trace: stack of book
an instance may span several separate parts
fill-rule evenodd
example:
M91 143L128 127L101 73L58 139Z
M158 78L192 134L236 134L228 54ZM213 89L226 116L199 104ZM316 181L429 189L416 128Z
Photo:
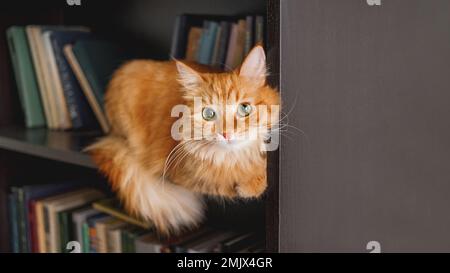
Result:
M177 59L183 59L217 67L228 70L232 70L239 66L248 52L257 44L263 45L264 41L264 20L263 16L247 16L243 17L229 16L197 15L186 14L177 16L172 39L171 56Z
M83 187L76 183L12 187L9 196L9 211L11 234L11 244L14 252L55 253L72 251L67 243L75 241L79 244L82 253L161 253L176 252L180 253L193 252L262 252L264 248L263 241L260 235L249 232L223 231L206 226L171 237L164 237L155 232L152 228L152 224L132 217L125 213L119 202L115 199L105 197L103 193L95 189Z
M88 28L77 26L46 26L30 25L28 26L11 26L7 30L8 45L19 96L24 113L26 126L30 128L46 126L51 129L89 129L99 127L107 133L109 126L103 108L103 95L108 81L115 68L117 68L126 57L117 45L97 39Z

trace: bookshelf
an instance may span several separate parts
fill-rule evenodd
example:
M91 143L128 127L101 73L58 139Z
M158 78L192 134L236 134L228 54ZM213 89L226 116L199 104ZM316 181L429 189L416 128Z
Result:
M106 184L103 178L97 173L96 168L89 156L82 152L84 148L102 134L95 131L55 131L44 129L28 129L24 128L22 113L16 91L4 32L9 25L50 24L85 25L107 37L118 40L118 42L130 46L154 59L167 59L175 15L182 13L213 14L265 14L267 26L266 44L271 72L270 83L278 87L279 44L279 4L277 0L246 0L232 1L226 0L212 1L204 0L184 1L180 0L164 1L153 1L134 0L132 1L108 1L108 7L104 7L100 1L83 1L80 7L69 7L62 1L50 1L36 7L38 13L31 9L23 9L18 1L0 12L0 171L0 252L10 252L9 237L10 238L7 205L7 191L10 186L27 181L44 181L49 178L67 179L75 176L98 180L100 184ZM269 156L268 172L269 188L263 200L265 213L255 213L256 221L266 223L262 228L266 235L266 251L278 251L278 152L271 152Z
M88 155L82 152L82 149L91 143L97 137L101 135L100 133L95 131L91 132L73 132L55 131L44 129L28 129L21 127L5 126L0 129L0 148L6 150L61 162L94 169L96 168Z

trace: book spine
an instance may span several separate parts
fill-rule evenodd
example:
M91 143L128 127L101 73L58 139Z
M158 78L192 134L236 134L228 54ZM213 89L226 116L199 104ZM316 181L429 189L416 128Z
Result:
M20 27L12 26L7 31L7 35L8 45L13 67L18 92L25 119L25 123L28 128L32 128L45 126L46 122L40 96L32 58L26 32L24 27Z
M17 57L17 46L15 42L14 35L14 31L15 31L14 27L7 29L7 37L8 47L9 51L15 79L16 82L19 99L21 103L21 107L23 111L25 114L25 122L27 127L29 126L29 122L27 112L26 113L27 110L25 106L25 100L23 92L22 93L23 87L20 78L20 70L19 63Z
M54 52L55 59L60 77L67 105L72 123L73 129L78 129L84 126L81 112L85 109L81 109L79 103L82 98L80 98L73 81L71 78L72 76L71 74L72 72L68 64L63 55L63 49L61 45L51 36L52 47Z
M202 35L202 28L196 27L191 27L189 31L187 49L186 47L185 59L191 61L195 61L196 59L197 54L199 46L200 39Z
M204 64L209 65L212 63L212 57L214 49L218 27L218 23L216 22L211 22L208 29L208 33L205 40L205 47L204 49L202 58L200 63Z
M45 119L47 127L51 129L55 127L52 123L52 116L51 116L47 94L48 91L43 77L43 69L41 65L41 61L39 55L41 45L40 40L36 37L40 27L34 26L27 26L26 28L27 38L31 54L33 65L34 71L36 75L37 84L44 114Z
M217 67L220 65L219 54L221 38L223 32L221 24L220 26L219 24L214 42L213 51L211 60L210 64L216 67Z
M90 243L89 230L89 226L87 223L83 223L82 226L82 233L83 243L82 245L83 253L90 253Z
M245 38L244 55L247 55L250 51L252 48L254 42L253 41L253 34L254 30L253 29L254 25L253 16L247 16L246 19L246 25Z
M221 23L221 28L222 32L221 34L219 47L218 58L218 64L222 67L223 67L226 61L226 55L228 46L228 42L230 38L230 23L225 21Z
M255 39L255 45L259 43L262 47L264 43L264 20L263 16L257 16L255 20L255 36L254 41Z
M129 252L128 245L129 247L128 238L128 231L126 230L122 230L121 235L121 243L122 253L129 253Z
M44 204L43 211L44 229L44 235L45 247L46 253L51 253L52 251L51 241L50 218L49 220L50 216L49 209Z
M196 60L198 63L202 63L202 59L205 58L206 44L206 39L209 33L209 27L210 21L205 21L203 24L202 34L200 39L199 46L197 54Z
M13 253L20 253L19 235L18 230L18 223L17 218L18 220L17 205L17 197L16 193L12 192L13 193L10 193L8 197L9 205L9 216L10 222L11 236L11 240L10 242Z
M61 252L65 253L68 252L66 248L66 246L69 241L69 229L68 212L63 212L58 214L59 229L60 243L60 248Z
M23 253L29 253L27 237L26 223L27 219L27 215L25 207L24 196L24 189L22 188L18 188L18 203L19 219L19 223L21 251Z
M244 56L245 39L246 27L246 20L239 20L238 27L238 32L236 44L237 44L236 48L235 57L232 64L232 69L236 68L240 65L243 60Z
M225 67L226 70L230 70L234 69L234 65L233 65L236 53L237 44L238 29L238 25L234 22L231 27L230 33L230 37L228 45Z
M179 47L180 25L181 21L181 17L180 15L176 17L175 21L174 28L172 36L172 41L170 53L170 56L174 58L179 58L178 53L177 55L178 50L176 49Z
M31 252L36 253L40 252L39 251L38 247L37 234L37 227L35 210L36 208L36 202L33 200L31 200L29 205L28 212L29 231L30 237Z

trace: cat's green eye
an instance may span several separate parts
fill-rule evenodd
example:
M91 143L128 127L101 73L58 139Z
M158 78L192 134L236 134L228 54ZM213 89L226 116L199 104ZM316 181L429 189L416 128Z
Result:
M206 108L203 108L202 115L203 119L207 121L211 121L215 119L216 117L216 111L215 113L214 109L208 107L204 107Z
M249 116L252 111L253 110L251 105L248 103L242 103L238 105L237 114L242 117L246 117Z

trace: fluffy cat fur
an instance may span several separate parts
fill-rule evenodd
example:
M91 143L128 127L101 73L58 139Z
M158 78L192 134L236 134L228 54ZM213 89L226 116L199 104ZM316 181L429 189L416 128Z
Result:
M128 211L138 217L153 222L158 230L164 233L176 232L185 227L194 226L202 220L204 208L201 193L228 198L241 197L247 198L260 196L267 186L266 175L266 154L261 148L268 131L275 121L257 113L257 121L268 126L254 140L238 139L246 130L256 130L257 126L246 121L249 128L234 127L235 140L231 142L225 138L231 134L225 129L212 123L212 139L184 139L177 141L171 137L171 128L177 118L171 117L171 110L176 105L187 105L192 111L193 126L201 128L210 122L201 118L201 109L194 109L193 97L198 96L204 104L225 105L235 105L245 102L255 106L262 105L279 105L279 97L277 92L266 84L266 60L262 47L256 46L248 55L239 69L229 72L216 71L208 67L196 64L177 61L167 61L137 60L127 63L117 70L109 84L105 98L106 112L112 128L110 133L87 149L100 169L107 177ZM226 113L234 118L236 113Z

